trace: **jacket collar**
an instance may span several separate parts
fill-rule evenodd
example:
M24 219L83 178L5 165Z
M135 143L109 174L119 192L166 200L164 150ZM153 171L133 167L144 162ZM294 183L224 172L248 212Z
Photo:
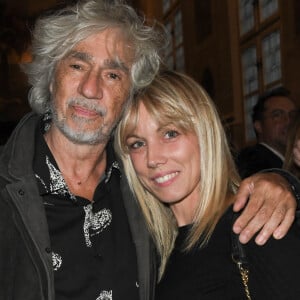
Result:
M33 159L34 155L35 135L35 131L40 117L34 113L29 113L23 117L16 127L4 148L3 148L0 159L0 164L3 176L9 181L15 179L19 179L29 174L33 173L32 166Z

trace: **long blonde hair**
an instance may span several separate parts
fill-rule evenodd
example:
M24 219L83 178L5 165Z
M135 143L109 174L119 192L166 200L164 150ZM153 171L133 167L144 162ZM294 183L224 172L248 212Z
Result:
M168 258L172 250L177 233L177 225L173 214L168 206L162 203L144 188L135 173L126 144L127 137L135 128L139 118L139 105L142 101L149 113L161 124L171 123L186 132L193 132L198 136L200 152L200 169L201 175L199 201L194 217L193 225L187 240L186 247L187 251L197 244L201 236L201 247L207 242L224 210L228 207L239 183L239 180L222 125L214 104L206 92L189 76L173 71L163 71L154 79L153 83L138 94L126 111L116 131L115 140L116 150L123 162L130 187L136 196L145 217L147 224L156 244L161 259L160 276L163 272Z

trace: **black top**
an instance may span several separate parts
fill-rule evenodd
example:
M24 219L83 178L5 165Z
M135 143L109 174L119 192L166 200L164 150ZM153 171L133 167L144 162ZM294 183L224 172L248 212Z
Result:
M282 168L283 163L282 159L269 149L262 144L256 144L256 145L242 149L237 155L236 162L239 173L242 178L248 177L262 170L273 168Z
M182 251L183 245L189 229L187 226L180 228L175 248L171 256L164 276L157 289L156 300L219 300L246 299L241 277L237 267L233 262L231 258L231 239L232 213L230 208L224 215L219 222L208 244L203 249L195 248L190 252L186 253ZM248 243L245 247L249 263L249 287L252 300L293 300L300 299L300 286L299 282L300 270L300 229L295 223L287 236L283 239L278 241L270 239L265 246L258 246L252 241Z
M114 158L112 147L108 145L107 158L107 168L104 176L97 187L92 202L86 199L72 194L68 188L56 163L40 131L37 134L37 142L34 168L40 189L40 193L43 198L49 227L53 265L55 284L56 300L121 299L138 299L138 286L135 248L133 244L126 214L123 204L120 188L120 172L117 163Z

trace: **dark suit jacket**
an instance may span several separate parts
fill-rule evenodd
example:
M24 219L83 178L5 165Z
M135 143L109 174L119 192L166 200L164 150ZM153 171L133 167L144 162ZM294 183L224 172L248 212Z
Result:
M236 162L239 173L242 178L245 178L253 174L265 169L276 168L282 168L283 162L280 157L279 157L273 152L263 145L261 144L256 144L256 145L242 149L237 156Z

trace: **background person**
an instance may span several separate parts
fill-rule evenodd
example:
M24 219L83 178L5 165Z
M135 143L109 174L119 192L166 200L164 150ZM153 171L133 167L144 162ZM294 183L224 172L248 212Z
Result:
M295 103L291 98L288 90L282 87L279 87L265 93L260 96L257 103L253 108L252 117L253 125L257 139L257 143L253 146L247 147L241 150L237 157L237 164L240 175L243 178L247 177L262 170L272 168L282 168L286 149L288 129L291 122L294 118L297 111Z

